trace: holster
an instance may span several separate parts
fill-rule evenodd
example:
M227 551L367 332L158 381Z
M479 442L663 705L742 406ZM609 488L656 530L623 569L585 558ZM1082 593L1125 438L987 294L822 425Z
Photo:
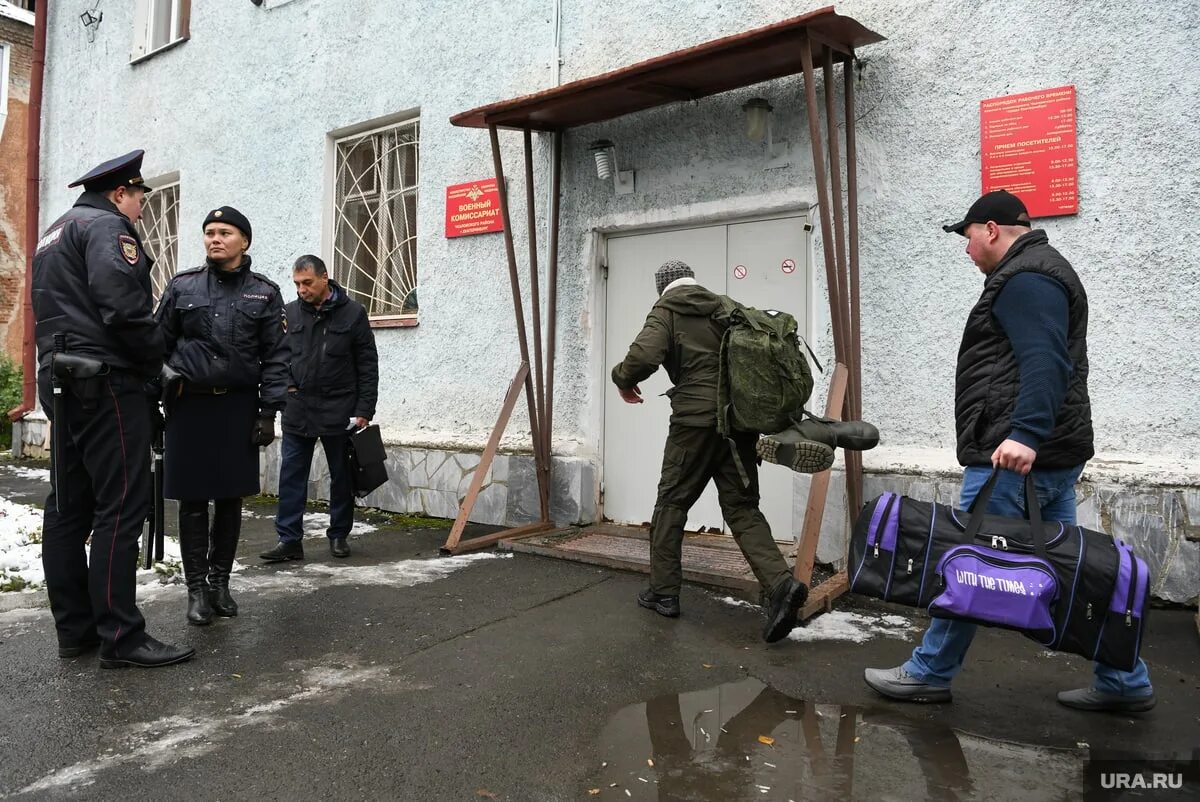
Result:
M55 352L52 357L52 379L54 384L69 390L81 403L85 409L95 406L102 390L102 378L111 371L106 363L93 358L60 352Z

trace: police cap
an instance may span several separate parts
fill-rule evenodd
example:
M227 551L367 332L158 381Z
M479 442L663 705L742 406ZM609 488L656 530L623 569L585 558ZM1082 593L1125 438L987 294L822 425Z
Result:
M95 167L83 176L70 183L67 187L76 187L81 185L89 192L106 192L122 186L142 189L146 192L153 191L145 185L141 173L144 151L139 149L107 161Z

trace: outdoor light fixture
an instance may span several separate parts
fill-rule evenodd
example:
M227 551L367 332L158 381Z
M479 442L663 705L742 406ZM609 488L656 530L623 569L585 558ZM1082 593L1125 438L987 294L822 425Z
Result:
M752 142L762 142L768 135L773 108L765 98L752 98L742 106L745 115L746 127L746 137Z
M618 169L615 145L609 140L601 139L593 142L589 147L595 162L597 178L601 180L612 180L615 194L631 194L634 190L635 171L622 171Z
M760 143L765 141L770 159L765 169L775 169L789 166L786 155L788 142L784 139L774 143L772 124L774 107L764 98L757 97L749 99L742 107L745 117L745 135L750 141Z

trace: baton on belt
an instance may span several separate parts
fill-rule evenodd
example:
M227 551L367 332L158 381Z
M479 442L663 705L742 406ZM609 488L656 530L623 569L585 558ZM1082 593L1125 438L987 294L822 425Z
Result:
M66 333L55 333L53 337L53 349L51 359L52 413L54 417L51 435L52 441L52 463L56 511L62 515L68 505L65 483L61 481L61 473L63 469L63 456L66 444L64 436L67 428L63 380L59 376L55 364L57 357L66 352Z
M161 562L164 557L165 514L164 505L164 438L163 427L158 426L152 443L153 459L152 464L153 490L153 504L143 545L143 567L149 570L155 561Z

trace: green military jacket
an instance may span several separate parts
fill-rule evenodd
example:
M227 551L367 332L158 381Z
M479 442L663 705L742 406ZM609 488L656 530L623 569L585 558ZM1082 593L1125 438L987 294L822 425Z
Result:
M628 389L653 375L661 364L675 386L667 392L672 408L671 422L689 426L716 426L716 416L720 343L726 327L711 317L722 305L721 297L698 285L683 285L668 290L653 306L640 333L636 337L623 361L612 369L612 380L619 388Z

